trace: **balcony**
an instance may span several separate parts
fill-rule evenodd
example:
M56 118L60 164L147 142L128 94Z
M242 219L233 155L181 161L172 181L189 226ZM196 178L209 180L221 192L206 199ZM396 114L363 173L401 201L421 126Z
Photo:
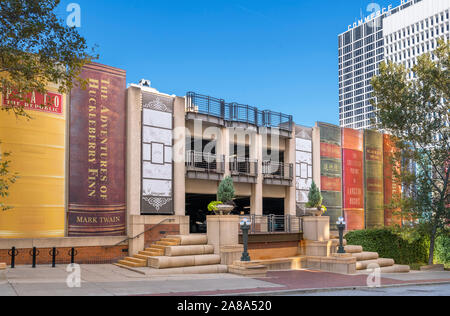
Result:
M188 92L186 98L186 119L198 119L210 122L210 123L223 126L247 128L248 129L258 129L260 133L265 132L270 133L272 129L278 129L280 136L292 138L293 120L292 116L277 112L269 111L262 111L252 106L235 103L226 103L225 100L203 95L197 94L193 92Z
M279 163L274 162L270 161L264 161L262 165L263 170L262 171L264 179L264 184L274 185L291 186L293 183L294 176L293 175L293 164Z
M230 171L232 177L234 182L249 183L256 183L258 174L258 162L256 159L242 158L234 157L230 157L229 165Z
M187 151L186 154L185 164L186 166L186 177L192 179L213 180L217 181L222 179L225 169L225 163L224 156L192 151Z

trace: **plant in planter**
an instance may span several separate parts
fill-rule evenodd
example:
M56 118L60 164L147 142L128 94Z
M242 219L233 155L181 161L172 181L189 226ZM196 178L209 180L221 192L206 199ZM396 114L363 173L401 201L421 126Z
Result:
M217 208L220 215L226 215L232 212L235 207L233 200L235 197L235 191L233 182L232 178L229 176L222 180L221 182L218 189L217 196L218 200L223 202L221 204L213 205Z
M207 208L209 212L213 212L217 214L218 214L219 211L218 206L224 204L220 201L213 201L209 203Z
M323 198L319 189L313 180L308 196L308 202L306 205L306 211L311 215L316 216L320 216L328 210L326 208L323 204L322 206Z

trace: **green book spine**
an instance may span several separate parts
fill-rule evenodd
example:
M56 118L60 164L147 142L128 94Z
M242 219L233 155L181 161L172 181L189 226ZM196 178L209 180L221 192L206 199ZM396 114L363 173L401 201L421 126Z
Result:
M364 185L365 195L365 204L366 228L384 227L384 204L383 181L383 138L382 134L370 130L366 130L364 136L365 177Z

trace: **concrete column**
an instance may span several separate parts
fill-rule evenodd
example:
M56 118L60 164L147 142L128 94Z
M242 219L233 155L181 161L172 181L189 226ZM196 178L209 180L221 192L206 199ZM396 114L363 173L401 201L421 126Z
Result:
M185 199L186 195L185 190L185 178L186 172L185 167L186 137L185 114L185 98L177 97L174 103L174 127L173 131L174 135L173 159L174 169L173 176L174 208L175 215L181 216L185 216Z
M303 239L310 241L320 241L318 242L328 241L330 238L330 218L326 216L321 217L303 217Z
M293 179L292 186L286 187L285 208L285 215L296 216L296 198L295 175L295 171L296 149L296 144L295 135L290 139L285 139L285 163L292 164L293 168L292 173Z
M128 229L128 237L135 237L135 232L132 226L133 225L132 216L139 216L141 207L140 202L141 182L140 184L141 174L141 119L142 103L141 90L136 87L128 87L127 108L127 170L126 174L127 184L127 213L128 219L127 223Z
M256 133L252 133L250 140L250 159L258 159L258 172L257 183L252 185L250 202L251 210L251 214L259 216L263 215L263 186L262 163L263 155L262 142L262 135Z
M207 230L208 244L214 246L214 250L215 254L219 254L222 247L227 246L235 246L239 245L239 216L231 215L225 215L221 216L207 216Z
M143 233L145 229L144 216L138 215L133 215L128 217L129 223L129 237L132 238L141 234L142 235L129 241L129 255L132 256L143 250L145 246L145 238Z
M219 138L217 139L216 150L218 156L222 155L224 158L225 177L230 175L229 163L230 147L230 130L225 127L221 129L221 134Z

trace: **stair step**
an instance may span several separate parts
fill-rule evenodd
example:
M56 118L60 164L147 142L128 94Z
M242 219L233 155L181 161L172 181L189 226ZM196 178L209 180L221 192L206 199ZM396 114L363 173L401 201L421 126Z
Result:
M144 271L147 276L161 276L184 275L207 274L220 274L228 272L228 265L223 265L218 264L214 265L196 266L190 267L172 268L162 269L158 269L150 268L140 269L139 272Z
M210 254L214 254L214 246L210 245L192 245L188 246L171 246L167 247L165 251L165 255L170 257L183 256L201 255Z
M146 247L145 251L152 252L156 252L161 253L162 256L164 253L164 249L157 248L151 247L147 248Z
M162 238L161 241L170 242L177 243L175 244L180 245L181 240L178 238Z
M148 259L153 256L150 256L141 254L137 254L133 256L136 258L140 258L138 259L146 260L147 263L148 261Z
M177 246L180 244L176 242L162 241L157 241L156 243L157 245L168 246Z
M158 244L154 244L149 248L157 248L164 251L167 246L162 245Z
M118 263L125 266L132 267L136 267L134 268L141 267L145 267L146 265L147 264L138 263L126 260L119 260Z
M379 270L381 270L381 273L409 273L410 271L410 267L407 265L392 265L394 266L387 267L383 267Z
M359 253L363 252L363 248L362 246L348 245L344 247L346 252L347 253L352 253L350 254Z
M175 239L179 239L180 241L179 245L204 245L208 244L208 242L207 235L203 234L192 234L190 235L172 235L165 237L168 238Z
M369 268L381 267L389 267L394 265L395 263L396 262L392 259L380 258L373 260L368 260L360 261L356 262L356 269L359 270L365 270ZM371 267L371 265L374 265L374 267Z
M359 261L374 260L375 260L379 258L379 254L375 252L362 252L358 253L352 253L352 256L356 258L358 262Z
M134 257L127 257L123 260L134 262L139 264L146 263L146 260Z
M385 267L381 267L380 269L380 273L406 273L410 272L410 267L407 265L399 265L395 264L395 265ZM373 273L373 269L366 269L362 270L358 270L358 272L363 273Z
M220 264L221 263L221 259L219 255L198 255L196 256L192 256L170 257L166 256L160 257L153 257L149 259L149 265L150 267L158 269L177 268L193 266L200 266Z
M139 251L139 254L142 255L152 257L157 256L161 256L162 254L158 252L146 251Z

